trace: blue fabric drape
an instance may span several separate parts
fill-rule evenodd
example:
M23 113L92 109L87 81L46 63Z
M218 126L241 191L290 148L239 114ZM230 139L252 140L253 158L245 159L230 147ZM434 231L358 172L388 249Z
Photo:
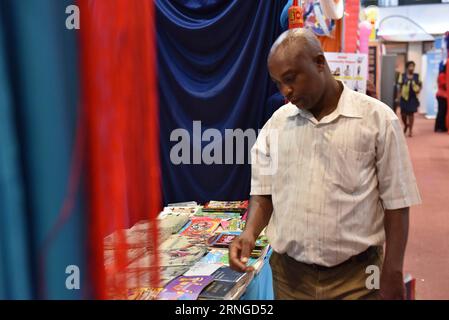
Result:
M87 273L84 263L85 253L84 224L82 203L78 193L74 208L68 219L49 241L48 252L43 252L43 246L55 225L66 197L74 139L78 102L78 76L76 31L65 29L65 8L74 1L34 0L23 1L1 0L0 5L0 238L0 299L23 299L34 298L57 299L80 299L88 288L83 280ZM67 265L78 265L81 277L80 290L67 290L66 285L66 269ZM44 257L44 273L39 272L39 257Z
M279 17L286 0L260 1L234 0L157 0L157 34L159 79L161 160L164 202L195 200L202 202L213 199L220 200L248 199L250 188L250 168L248 157L245 155L245 164L227 164L210 164L194 162L194 155L208 147L209 141L201 141L201 134L194 135L192 121L201 121L201 131L212 128L219 130L222 138L216 137L208 139L224 146L225 129L253 129L257 132L271 115L270 111L265 108L268 98L276 91L269 77L266 65L266 61L270 47L281 31ZM186 129L189 134L190 164L173 164L169 153L181 138L170 140L171 132L178 128ZM251 146L246 145L244 150L233 150L247 155ZM225 162L224 149L221 160Z

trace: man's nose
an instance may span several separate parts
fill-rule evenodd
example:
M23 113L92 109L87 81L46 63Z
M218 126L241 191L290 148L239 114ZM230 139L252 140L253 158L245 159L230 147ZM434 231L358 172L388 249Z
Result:
M291 87L283 85L282 87L281 85L281 90L280 90L283 96L287 97L288 99L292 93L292 91L293 91Z

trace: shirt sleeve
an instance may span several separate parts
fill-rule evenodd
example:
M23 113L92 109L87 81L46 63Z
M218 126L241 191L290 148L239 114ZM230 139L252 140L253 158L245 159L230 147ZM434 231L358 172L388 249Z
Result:
M270 135L271 129L271 118L261 130L255 143L251 150L251 188L250 195L270 195L272 192L272 186L273 164L272 158L270 154L270 145L271 139Z
M377 143L376 158L376 163L379 186L379 193L384 209L393 210L416 205L421 203L421 199L409 154L407 144L398 118L386 120L385 126L380 132Z

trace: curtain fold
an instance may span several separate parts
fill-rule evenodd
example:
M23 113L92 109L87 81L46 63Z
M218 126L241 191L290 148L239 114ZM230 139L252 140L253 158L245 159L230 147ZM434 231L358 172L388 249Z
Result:
M164 202L195 200L202 202L213 199L227 200L248 198L250 189L250 167L247 155L251 145L246 145L244 150L233 148L234 154L245 154L245 164L238 164L235 158L232 164L225 164L225 129L259 130L271 114L266 108L267 98L276 91L268 75L266 63L270 47L280 32L279 16L286 0L267 1L227 0L175 0L169 1L157 0L156 5L160 108L160 138L162 179ZM169 138L175 129L185 129L189 136L189 161L176 165L170 155L172 149L180 142L182 138ZM222 150L221 163L208 164L201 155L207 148L209 143L217 143L216 150ZM213 138L201 137L206 129L217 129L220 135ZM193 121L201 121L201 130L194 130Z
M65 29L65 8L74 1L30 0L26 1L4 0L0 2L0 83L0 159L0 235L1 239L0 260L0 298L13 299L35 298L42 299L81 299L87 291L87 285L83 280L86 274L84 265L85 249L83 202L78 188L80 176L73 176L74 161L75 137L78 101L78 77L76 32ZM75 264L80 270L80 290L69 290L66 286L66 267Z

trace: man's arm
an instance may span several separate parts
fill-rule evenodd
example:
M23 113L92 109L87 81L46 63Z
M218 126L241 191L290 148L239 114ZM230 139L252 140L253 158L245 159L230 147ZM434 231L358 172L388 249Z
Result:
M239 237L234 240L230 247L229 253L230 257L230 267L235 270L242 271L251 271L253 267L247 267L246 264L255 245L255 241L264 228L268 225L273 209L271 195L252 195L250 199L248 218L245 229Z
M385 258L382 270L380 285L380 298L389 300L394 299L405 299L405 289L403 279L403 268L405 251L408 237L409 221L409 207L393 210L385 210L384 224L386 237Z

